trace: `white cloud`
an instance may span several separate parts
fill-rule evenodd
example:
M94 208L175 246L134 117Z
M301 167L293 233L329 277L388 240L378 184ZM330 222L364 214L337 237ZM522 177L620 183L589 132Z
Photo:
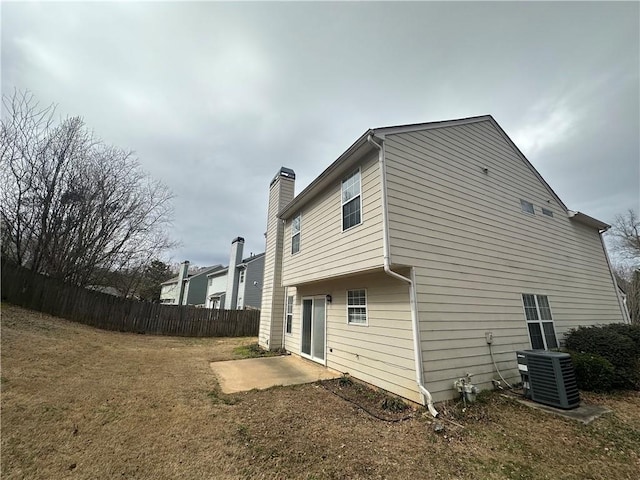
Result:
M22 36L14 38L14 42L26 62L32 65L35 70L41 75L45 76L52 75L57 81L64 82L69 82L73 77L73 69L63 55L56 51L53 45L29 36Z
M543 150L556 145L572 141L572 138L575 133L578 120L577 115L572 111L561 101L559 102L546 102L533 108L529 116L530 118L523 126L512 135L513 140L523 152L526 156L539 154Z

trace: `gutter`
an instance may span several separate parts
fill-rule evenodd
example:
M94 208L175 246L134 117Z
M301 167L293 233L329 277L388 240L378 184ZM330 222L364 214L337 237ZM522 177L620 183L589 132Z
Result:
M409 285L411 314L413 338L414 350L414 356L417 384L420 392L423 396L429 411L434 418L439 415L433 404L432 394L427 390L424 384L424 377L421 345L416 292L415 273L414 267L411 267L411 278L408 278L391 270L390 265L388 218L388 213L384 143L381 145L375 141L373 135L369 134L366 139L368 143L374 146L379 152L379 166L381 179L382 205L383 245L383 265L385 273L390 276L406 283Z

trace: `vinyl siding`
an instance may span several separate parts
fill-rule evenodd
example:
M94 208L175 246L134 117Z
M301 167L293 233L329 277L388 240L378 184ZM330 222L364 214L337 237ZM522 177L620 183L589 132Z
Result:
M269 196L266 243L265 252L263 285L259 335L259 344L264 347L275 349L282 346L282 320L284 313L283 305L284 299L284 289L282 285L282 271L283 225L276 215L294 198L294 181L280 176L270 188Z
M245 292L247 288L247 283L246 278L240 283L240 269L238 269L238 273L236 279L238 283L237 288L237 293L236 304L232 306L235 309L242 309L244 306L244 300ZM246 271L245 274L246 277Z
M194 305L206 305L206 292L208 281L206 275L196 275L189 278L185 290L183 304Z
M288 288L289 294L295 296L292 335L286 335L286 349L293 353L300 354L302 298L306 297L332 295L332 303L327 305L326 364L329 368L349 374L356 378L416 402L421 402L421 397L417 389L408 285L388 276L381 271L362 275ZM347 289L367 289L367 308L368 326L347 324Z
M162 285L161 289L160 301L167 300L171 300L171 302L167 302L167 304L177 304L178 302L179 291L178 287L178 283L172 283L174 284Z
M211 307L209 299L209 296L215 293L221 292L225 292L227 284L227 272L213 277L208 277L207 280L206 305L209 307ZM222 302L220 308L224 308L224 303ZM212 280L210 286L209 283L210 279Z
M245 285L243 295L243 306L246 307L261 308L261 304L264 272L264 256L263 256L247 264L245 280ZM253 284L257 281L257 285Z
M291 255L291 219L287 220L284 233L283 256L283 285L288 286L371 269L382 265L382 223L380 178L376 154L367 157L361 165L361 201L362 223L342 232L341 179L301 209L301 227L300 252Z
M471 372L475 383L487 389L495 375L485 338L485 331L492 331L494 357L507 380L519 381L514 351L530 348L521 295L531 293L548 296L558 341L568 329L576 326L624 321L597 230L570 220L563 208L490 121L387 136L385 141L391 261L395 264L415 265L426 386L438 401L453 396L452 380ZM520 199L534 203L535 215L522 213ZM543 216L541 207L554 211L554 217Z

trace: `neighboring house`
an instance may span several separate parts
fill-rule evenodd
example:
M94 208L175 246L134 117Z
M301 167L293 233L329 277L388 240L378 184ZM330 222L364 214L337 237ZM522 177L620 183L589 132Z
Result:
M87 289L110 295L113 296L119 297L123 297L124 295L116 288L112 286L94 285L90 285L86 287Z
M262 298L262 288L264 272L264 266L265 254L262 253L242 259L240 264L237 265L238 275L238 290L237 295L236 308L240 309L245 308L260 309Z
M454 397L453 381L471 372L473 383L486 390L497 377L495 364L507 381L519 382L515 351L523 349L552 349L560 346L564 333L573 327L627 321L600 234L610 226L584 214L569 210L490 115L458 120L374 129L366 132L294 199L295 173L283 167L270 184L263 295L258 343L270 349L282 348L417 402L429 404Z
M189 262L186 261L181 264L178 276L166 281L161 284L160 302L164 304L206 306L207 281L207 275L225 269L222 265L202 268L196 272L188 272Z
M224 300L226 292L228 267L224 269L208 274L208 283L206 295L207 302L206 304L207 308L219 309L224 308Z
M208 285L206 295L207 300L206 307L211 308L238 309L251 308L260 309L262 297L262 287L265 253L255 254L243 259L244 238L238 237L232 241L229 264L234 266L215 271L208 275Z

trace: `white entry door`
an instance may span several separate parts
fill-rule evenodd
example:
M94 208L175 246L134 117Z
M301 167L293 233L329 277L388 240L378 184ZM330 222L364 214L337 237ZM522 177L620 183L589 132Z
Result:
M302 355L320 363L325 364L325 344L326 322L326 314L325 297L311 297L302 299L301 351Z

